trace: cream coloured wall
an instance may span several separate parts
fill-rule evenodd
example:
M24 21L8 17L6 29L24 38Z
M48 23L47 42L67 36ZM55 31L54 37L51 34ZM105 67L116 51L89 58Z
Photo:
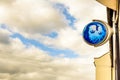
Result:
M96 80L115 80L115 72L114 74L115 70L114 68L111 68L111 62L110 53L106 53L106 54L98 58L93 59L95 60L94 64L95 62L96 70Z

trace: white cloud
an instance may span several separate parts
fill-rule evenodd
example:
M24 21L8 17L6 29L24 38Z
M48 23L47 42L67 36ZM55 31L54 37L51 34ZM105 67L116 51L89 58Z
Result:
M4 4L1 4L0 7L0 22L3 23L4 23L10 26L13 26L19 29L20 30L30 33L43 33L51 31L53 31L60 28L65 27L66 24L64 20L54 8L53 8L51 3L45 0L16 0L10 3L6 1L6 5L5 2L3 1L1 2L4 2Z

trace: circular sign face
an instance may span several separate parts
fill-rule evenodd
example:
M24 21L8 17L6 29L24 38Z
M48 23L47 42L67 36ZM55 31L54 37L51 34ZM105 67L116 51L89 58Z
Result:
M102 43L106 38L108 33L107 34L108 31L105 25L100 22L94 21L90 23L84 28L83 33L83 37L86 42L91 45L97 45Z

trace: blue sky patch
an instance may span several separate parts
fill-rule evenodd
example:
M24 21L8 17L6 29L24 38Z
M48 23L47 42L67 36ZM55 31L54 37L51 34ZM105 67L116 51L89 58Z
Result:
M55 3L55 8L59 10L64 16L67 21L68 19L68 22L69 26L73 29L77 29L74 27L74 23L77 21L75 17L69 13L69 8L64 5L65 4L58 3L56 5Z
M44 34L42 35L47 36L51 38L57 38L58 37L58 33L56 32L50 32L52 33Z
M0 24L0 28L5 29L7 29L7 26L4 24Z
M10 32L14 32L5 24L0 24L0 29L8 30Z
M16 33L10 36L13 38L19 38L22 42L22 43L26 45L26 46L33 45L38 48L44 51L48 52L48 54L54 57L56 57L60 55L61 54L65 55L64 56L64 57L71 58L75 58L79 56L73 51L68 49L60 49L49 46L46 45L40 42L33 39L30 39L26 38L20 34L18 33Z

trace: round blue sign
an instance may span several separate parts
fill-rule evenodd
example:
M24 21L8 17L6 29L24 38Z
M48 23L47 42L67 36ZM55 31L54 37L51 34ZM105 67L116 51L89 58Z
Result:
M92 45L97 45L103 42L105 39L107 35L107 29L105 25L99 22L97 22L95 21L90 23L84 28L83 33L83 37L86 42Z

